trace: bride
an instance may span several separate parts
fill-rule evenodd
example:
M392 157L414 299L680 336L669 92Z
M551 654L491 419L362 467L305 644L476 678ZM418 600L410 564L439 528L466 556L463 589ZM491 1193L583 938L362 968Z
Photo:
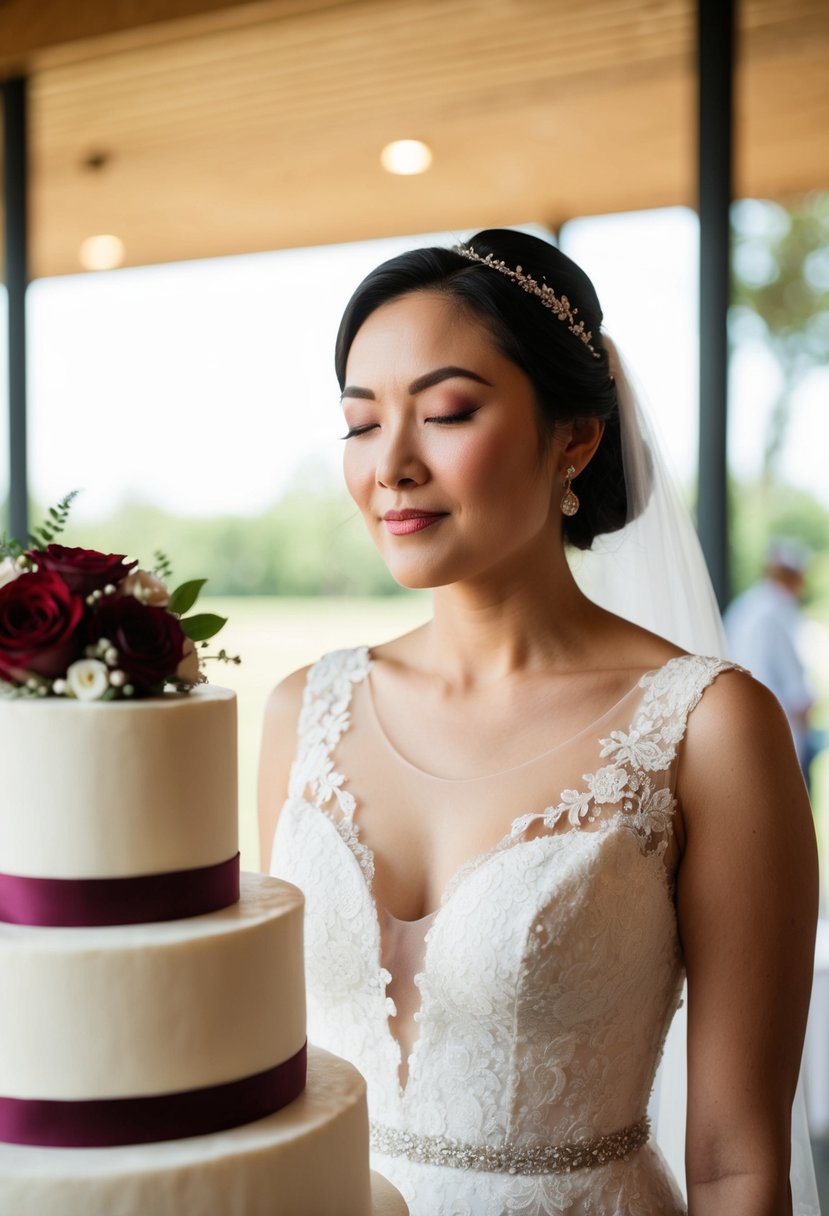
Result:
M559 250L527 234L495 229L455 249L418 249L379 266L356 290L341 322L336 357L346 427L344 467L348 488L391 574L405 587L433 589L434 613L429 623L387 644L334 652L279 684L268 703L260 761L262 859L305 891L310 1039L352 1061L367 1077L374 1165L404 1192L413 1216L538 1216L562 1212L614 1216L667 1216L687 1210L682 1194L650 1132L647 1104L666 1033L687 978L688 1028L686 1172L690 1216L783 1216L791 1211L790 1124L809 997L817 898L816 850L811 815L785 718L773 697L747 673L718 658L701 656L602 607L579 587L566 556L623 538L655 491L656 459L643 442L634 405L588 277ZM607 562L622 562L617 612L633 592L654 603L639 570L647 569L656 595L682 575L679 551L628 564L611 543ZM696 587L677 585L686 607Z

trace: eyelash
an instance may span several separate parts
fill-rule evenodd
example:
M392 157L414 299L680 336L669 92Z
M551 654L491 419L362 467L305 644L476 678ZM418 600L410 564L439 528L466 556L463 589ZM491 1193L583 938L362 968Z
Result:
M470 420L477 411L477 409L473 409L456 413L451 415L433 417L426 420L443 425L464 422ZM350 428L348 432L340 438L344 440L361 435L373 429L378 424L367 424L367 425Z

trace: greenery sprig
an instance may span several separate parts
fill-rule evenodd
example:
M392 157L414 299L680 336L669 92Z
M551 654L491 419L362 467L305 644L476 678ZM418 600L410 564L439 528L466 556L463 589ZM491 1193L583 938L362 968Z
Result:
M29 546L38 549L44 548L53 542L65 529L74 499L78 496L79 490L73 490L66 495L53 507L48 508L47 519L29 533ZM18 539L9 537L5 532L0 537L0 559L7 558L16 559L24 553L24 547Z

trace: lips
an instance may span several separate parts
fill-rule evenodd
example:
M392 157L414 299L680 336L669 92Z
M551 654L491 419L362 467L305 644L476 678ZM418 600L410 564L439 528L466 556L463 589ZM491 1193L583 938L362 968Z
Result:
M430 512L414 509L407 509L398 511L389 511L384 514L383 519L388 531L394 535L403 535L417 532L429 527L445 517L446 513L440 512Z

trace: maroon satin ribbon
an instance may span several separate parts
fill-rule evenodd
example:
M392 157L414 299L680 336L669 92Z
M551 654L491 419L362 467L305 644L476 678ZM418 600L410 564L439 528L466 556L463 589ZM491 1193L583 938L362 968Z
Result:
M234 857L214 865L165 873L114 878L48 878L0 874L0 921L14 924L53 927L89 927L177 920L205 914L230 906L239 900L239 853Z
M280 1065L238 1081L177 1093L130 1098L100 1099L65 1101L0 1098L0 1141L29 1146L76 1148L111 1147L172 1140L209 1134L250 1123L274 1113L298 1097L306 1083L307 1043L298 1053Z

